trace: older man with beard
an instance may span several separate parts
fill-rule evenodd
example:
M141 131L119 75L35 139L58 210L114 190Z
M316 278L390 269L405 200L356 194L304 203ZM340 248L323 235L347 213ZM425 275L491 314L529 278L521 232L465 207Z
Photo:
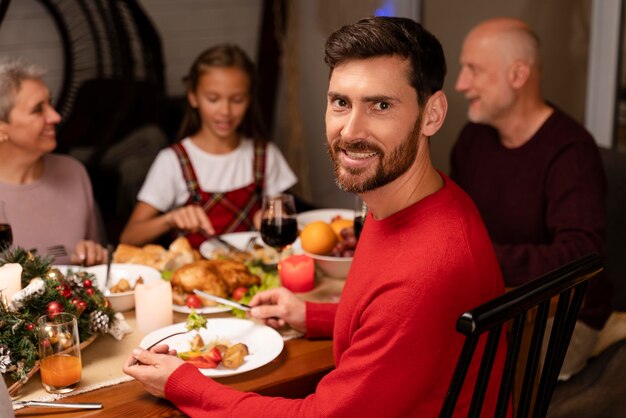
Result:
M466 36L461 55L461 68L455 88L464 94L469 103L468 116L470 122L463 129L453 150L451 161L451 176L473 199L482 215L493 242L505 281L511 287L518 286L589 252L604 253L606 217L605 201L606 185L601 158L594 140L584 127L542 97L540 46L536 35L524 22L511 18L495 18L479 24ZM560 376L563 381L582 369L595 346L598 334L610 313L610 287L607 276L603 275L590 282L586 296Z
M429 154L429 138L438 131L446 115L447 101L442 89L446 68L442 47L435 37L415 22L401 18L369 18L342 28L330 36L326 45L326 60L331 70L326 111L327 143L339 188L359 194L370 208L339 304L304 303L284 288L259 293L252 299L252 316L276 327L286 323L306 333L308 338L333 337L336 369L321 380L315 393L304 399L281 399L242 393L203 377L195 367L166 354L168 346L159 346L154 353L136 349L124 370L141 381L150 393L168 398L190 416L286 416L437 417L452 378L455 361L463 344L463 337L455 331L455 323L461 313L503 293L504 287L492 246L475 206L461 189L433 167ZM498 388L491 384L485 398L485 410L493 414ZM458 404L458 416L467 416L472 393L464 390ZM494 368L496 378L502 372L504 351L500 349ZM471 366L467 380L474 381L479 365L477 360ZM129 366L136 357L143 365Z

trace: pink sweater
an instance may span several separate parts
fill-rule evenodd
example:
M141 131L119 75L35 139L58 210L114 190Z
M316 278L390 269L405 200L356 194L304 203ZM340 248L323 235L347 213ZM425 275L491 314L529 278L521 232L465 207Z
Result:
M321 417L325 416L392 417L437 417L443 402L464 338L455 331L455 323L461 313L502 293L504 286L491 243L472 201L446 177L443 190L381 221L368 216L339 305L307 304L308 337L326 336L333 330L336 369L321 380L315 393L304 399L293 400L242 393L203 377L193 365L183 365L170 376L165 389L166 397L189 416ZM457 408L457 416L466 416L471 394L463 392ZM485 402L489 410L494 407L498 388L491 386ZM502 370L504 350L500 350L494 373L499 376ZM476 361L469 372L468 381L475 378L478 365Z
M48 247L64 244L69 255L73 252L78 241L85 239L101 242L99 232L91 182L83 165L78 160L65 155L49 154L44 156L44 170L41 178L32 183L24 185L0 183L0 199L5 201L8 220L12 227L14 245L27 249L36 248L39 255L45 255ZM56 258L53 264L69 264L70 258L69 256Z

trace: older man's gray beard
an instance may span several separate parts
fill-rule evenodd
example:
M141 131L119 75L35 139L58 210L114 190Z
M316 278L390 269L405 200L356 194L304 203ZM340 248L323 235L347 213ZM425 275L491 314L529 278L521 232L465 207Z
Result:
M411 133L401 144L394 149L388 157L379 147L364 141L345 143L341 139L335 142L332 146L327 143L327 151L333 163L336 183L341 190L353 193L362 193L377 189L390 183L408 171L415 161L417 156L420 131L421 118L418 118ZM356 169L343 167L339 164L337 156L344 149L351 151L365 152L369 151L376 152L379 160L375 173L368 178L362 179L361 177L368 168L360 168Z

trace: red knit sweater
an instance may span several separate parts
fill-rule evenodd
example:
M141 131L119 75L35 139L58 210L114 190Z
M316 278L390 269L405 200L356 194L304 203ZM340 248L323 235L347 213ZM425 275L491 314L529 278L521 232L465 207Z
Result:
M183 365L172 374L165 387L166 396L180 409L191 416L324 417L332 416L379 417L437 417L464 340L455 330L455 323L460 314L502 293L504 286L494 253L485 229L472 202L454 183L444 177L445 185L442 190L381 221L368 216L339 305L307 304L308 337L326 335L333 329L336 369L322 379L314 394L299 400L266 397L236 391L204 377L192 365ZM463 392L457 408L457 416L466 416L471 394ZM485 403L489 412L494 406L498 387L490 386ZM500 350L493 374L500 376L502 369L505 350ZM475 379L478 365L477 360L469 370L468 381Z

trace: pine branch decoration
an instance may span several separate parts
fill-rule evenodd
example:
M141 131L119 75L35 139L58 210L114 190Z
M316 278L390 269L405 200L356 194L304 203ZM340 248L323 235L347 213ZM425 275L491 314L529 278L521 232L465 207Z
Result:
M77 318L81 343L96 333L106 333L109 327L101 326L94 327L90 318L97 317L100 324L113 324L114 313L105 297L97 287L95 275L87 272L76 272L68 271L65 276L57 269L51 266L52 259L48 257L41 257L18 247L5 250L0 256L0 266L9 263L19 263L22 267L22 290L14 295L11 301L6 301L0 290L0 372L7 373L15 380L26 379L28 372L32 370L38 359L36 324L38 318L43 315L62 311L74 314Z

